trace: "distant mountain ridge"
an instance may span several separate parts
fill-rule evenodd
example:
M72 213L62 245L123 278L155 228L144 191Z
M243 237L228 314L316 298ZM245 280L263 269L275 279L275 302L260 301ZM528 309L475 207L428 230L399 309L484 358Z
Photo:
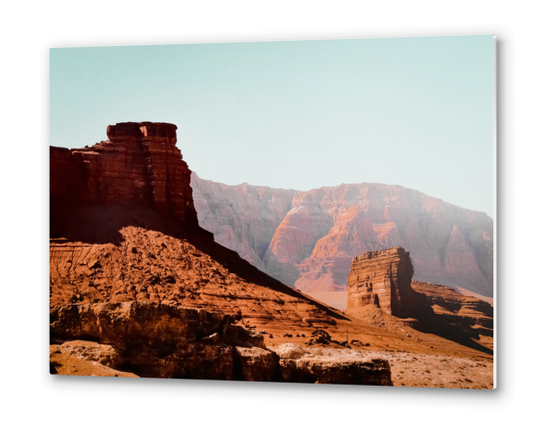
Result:
M346 290L346 282L352 258L364 252L385 249L400 245L411 252L416 280L466 289L485 296L493 296L493 220L484 213L464 209L409 188L373 183L351 184L301 191L252 186L246 183L232 186L201 179L192 172L191 185L200 226L213 233L217 242L238 252L240 256L270 275L305 292L332 291Z

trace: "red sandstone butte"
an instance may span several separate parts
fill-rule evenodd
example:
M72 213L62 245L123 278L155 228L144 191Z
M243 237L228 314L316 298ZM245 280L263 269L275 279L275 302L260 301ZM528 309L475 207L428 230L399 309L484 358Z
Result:
M415 294L411 287L411 280L414 272L409 252L401 247L395 247L390 249L372 252L368 252L356 257L352 261L351 270L348 280L348 290L347 313L351 313L366 305L373 304L385 311L395 316L402 317L410 317L415 301Z
M51 236L61 234L74 211L81 208L120 206L133 210L137 207L148 208L161 216L170 217L183 222L197 222L190 184L190 171L176 145L176 128L175 124L143 122L139 123L128 122L107 126L108 139L91 147L69 150L64 148L52 147L50 151L51 221Z

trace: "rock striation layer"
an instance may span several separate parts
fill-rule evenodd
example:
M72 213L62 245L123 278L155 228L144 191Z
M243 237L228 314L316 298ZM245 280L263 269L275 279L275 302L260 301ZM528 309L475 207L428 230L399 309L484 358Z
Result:
M368 252L356 257L352 261L351 270L347 280L348 288L347 313L351 313L362 307L371 304L378 306L386 312L399 317L409 317L416 306L415 294L411 287L411 280L414 272L409 252L399 246L390 249L372 252Z
M421 303L429 306L437 320L442 320L456 327L460 327L466 333L480 344L492 350L493 350L493 306L486 301L478 298L460 293L448 287L413 280L411 285L414 291L422 297Z
M292 198L299 192L294 190L283 190L249 185L245 183L237 186L231 186L201 179L193 172L191 176L191 185L193 189L194 204L198 214L199 225L213 233L216 241L222 245L237 252L244 259L264 272L266 268L263 258L274 236L276 229L284 218L291 206Z
M382 184L346 184L300 192L251 186L246 183L238 186L229 186L197 178L192 181L198 218L202 227L215 234L218 242L235 250L255 266L283 282L306 292L346 290L348 275L352 258L365 252L402 246L412 253L416 279L454 287L461 287L486 296L493 296L493 220L484 213L467 210L407 188Z

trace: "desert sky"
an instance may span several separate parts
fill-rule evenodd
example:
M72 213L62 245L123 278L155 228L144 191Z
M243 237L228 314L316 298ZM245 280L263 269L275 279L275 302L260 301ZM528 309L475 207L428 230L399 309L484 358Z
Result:
M494 154L494 40L493 35L356 39L109 47L55 48L50 53L50 145L74 148L91 145L106 139L106 125L129 121L169 122L178 125L178 146L191 169L202 178L230 184L240 183L303 190L346 183L376 182L412 188L459 206L493 215Z

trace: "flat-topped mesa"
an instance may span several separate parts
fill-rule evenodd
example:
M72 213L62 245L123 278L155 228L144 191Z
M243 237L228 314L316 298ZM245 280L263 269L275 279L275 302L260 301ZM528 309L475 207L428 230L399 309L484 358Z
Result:
M91 147L71 149L51 147L50 164L51 182L51 230L60 229L65 221L75 209L82 207L100 207L121 206L131 210L142 207L152 210L163 216L197 225L197 218L190 185L190 171L179 150L176 146L176 124L144 122L138 123L128 122L107 126L108 139Z
M175 145L177 140L176 135L177 126L169 123L163 123L143 122L139 123L133 122L127 122L123 123L119 123L107 127L107 135L109 140L113 142L122 141L120 142L131 141L144 141L163 142Z
M347 280L348 284L347 313L354 316L359 309L370 304L378 306L385 311L395 316L402 317L410 317L415 301L415 293L411 287L411 280L414 272L409 252L400 246L384 250L368 252L353 258L350 273Z

